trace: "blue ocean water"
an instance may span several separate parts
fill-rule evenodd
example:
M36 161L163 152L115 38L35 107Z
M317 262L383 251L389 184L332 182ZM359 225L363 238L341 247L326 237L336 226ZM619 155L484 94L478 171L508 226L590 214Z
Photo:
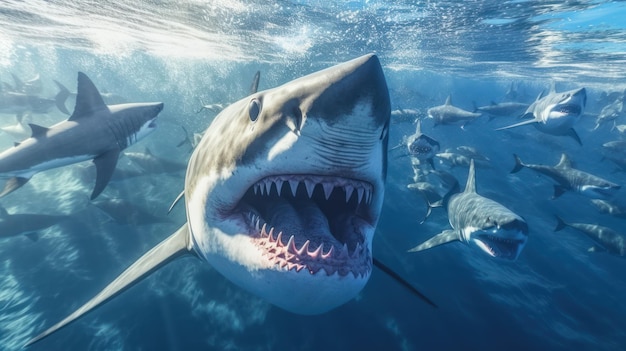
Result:
M626 3L603 1L346 1L210 1L90 2L2 1L0 5L0 81L13 85L12 72L26 82L39 74L44 97L57 93L53 78L75 92L77 71L85 72L103 92L115 93L128 101L164 101L157 131L127 151L140 153L147 149L165 159L186 162L191 149L176 146L186 136L181 126L192 132L201 132L216 114L202 105L227 104L246 96L254 73L261 70L260 90L270 88L311 72L371 52L378 54L385 72L394 109L415 109L423 119L422 130L439 141L444 149L471 145L491 160L476 172L478 192L502 203L524 217L531 228L528 243L516 262L497 261L459 242L413 254L405 251L449 227L445 211L437 208L425 223L419 224L427 211L423 198L406 188L414 176L409 158L390 155L385 204L374 242L375 254L440 306L434 310L376 269L364 290L353 301L319 316L299 316L280 310L236 287L207 265L191 257L175 261L112 301L29 349L36 350L241 350L315 349L430 350L623 350L626 346L623 258L587 250L594 242L572 228L553 233L557 214L568 221L599 224L626 234L625 220L599 212L586 197L570 192L552 200L553 181L526 169L510 175L516 153L527 163L553 165L567 152L576 167L623 185L626 181L625 173L606 157L602 143L623 138L616 126L626 123L624 113L594 129L598 114L626 89ZM181 205L162 223L117 223L89 201L94 172L78 165L42 172L20 190L0 200L9 213L42 213L67 215L61 222L40 232L36 243L23 236L3 238L0 247L0 344L1 350L19 350L25 342L81 305L141 255L177 229L186 219ZM586 113L575 127L584 145L580 146L571 138L543 134L529 126L509 131L494 130L517 121L514 116L480 119L465 126L436 126L425 116L427 108L443 104L449 94L454 105L466 109L509 100L530 103L553 83L558 92L585 86L588 94ZM184 171L153 174L112 182L101 195L106 199L121 198L161 218L183 187ZM389 136L392 147L416 129L411 120L393 120ZM51 125L67 117L53 108L48 114L32 114L33 123ZM464 184L468 168L436 163ZM0 113L1 126L15 125L15 114ZM0 149L10 148L15 140L5 132L0 137ZM119 167L133 168L129 161L121 158ZM614 199L624 205L622 189Z

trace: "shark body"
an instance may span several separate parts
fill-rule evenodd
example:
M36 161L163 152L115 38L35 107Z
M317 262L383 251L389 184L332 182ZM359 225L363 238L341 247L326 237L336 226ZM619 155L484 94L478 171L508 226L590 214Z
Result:
M184 193L187 221L180 229L140 258L96 296L66 318L31 340L28 345L40 340L112 298L176 257L191 254L208 263L232 282L277 306L297 314L320 314L349 301L364 287L373 269L372 240L382 206L386 173L388 132L390 117L390 101L384 75L377 56L367 55L300 78L273 89L255 93L225 108L211 123L192 155L187 168ZM376 265L385 271L386 266Z
M535 164L524 164L518 156L514 155L515 161L515 165L511 173L515 173L519 171L523 168L528 168L555 180L558 184L554 186L554 198L558 197L568 190L574 191L591 198L596 199L609 199L622 187L619 185L589 173L573 168L570 159L564 154L562 154L559 163L554 166L550 166Z
M38 232L54 225L69 217L65 215L52 215L29 213L9 214L4 208L0 207L0 238L6 238L15 236L24 235L34 241L38 240L39 235Z
M588 249L589 252L606 252L613 255L621 257L626 256L626 236L610 228L595 224L579 223L568 223L557 217L558 222L554 231L559 231L568 226L579 230L593 240L595 244Z
M34 174L50 169L92 159L97 169L96 183L91 198L95 198L105 188L115 169L120 152L155 130L157 114L163 109L163 103L138 103L106 106L93 82L84 73L78 72L78 92L75 110L68 120L59 123L49 128L31 124L32 136L0 154L0 177L8 179L0 196L5 196L28 182Z
M530 117L530 119L508 126L496 129L501 130L532 124L540 131L548 134L560 136L564 135L571 136L582 146L581 139L573 128L574 125L582 114L586 104L587 97L585 88L581 88L560 93L556 92L553 85L550 91L546 96L539 95L535 102L530 105L522 117Z
M445 230L419 245L409 250L409 252L417 252L455 241L460 241L475 247L490 256L508 260L516 260L527 242L528 232L528 226L524 219L499 203L476 193L474 161L471 161L467 183L464 191L450 196L447 205L449 221L452 229Z
M403 138L403 141L398 145L391 149L396 149L406 145L407 156L415 157L422 162L428 162L434 170L433 156L440 151L440 142L421 132L421 121L417 119L417 124L415 133Z
M482 113L471 112L452 105L450 96L448 96L444 104L439 106L432 107L427 110L427 115L434 120L434 125L445 125L462 123L464 125L482 116Z

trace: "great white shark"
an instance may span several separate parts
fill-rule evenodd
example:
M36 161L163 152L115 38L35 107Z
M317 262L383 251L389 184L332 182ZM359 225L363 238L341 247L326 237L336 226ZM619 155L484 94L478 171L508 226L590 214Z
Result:
M410 253L420 251L451 242L460 241L475 247L490 256L508 260L516 260L527 242L528 234L528 226L524 219L496 201L479 195L476 191L474 161L471 160L468 178L464 192L450 196L447 205L449 222L453 229L445 230L419 245L409 250Z
M93 298L64 319L27 343L37 342L116 296L177 257L190 254L208 263L233 283L279 307L294 313L307 315L324 313L350 300L364 287L370 276L374 264L388 273L388 269L372 258L372 240L382 207L386 174L388 134L390 119L390 99L382 68L377 57L370 54L300 78L273 89L257 92L225 108L210 124L189 160L184 187L184 195L187 221L174 233L140 258Z
M102 192L111 178L121 151L140 140L155 130L157 116L163 108L163 102L106 105L94 84L84 73L78 72L78 91L75 108L68 120L60 122L49 128L29 123L32 133L31 137L0 153L0 177L8 179L0 197L7 195L27 183L36 173L50 169L92 159L97 169L96 183L91 196L92 200Z
M452 105L451 96L448 96L444 104L427 109L427 115L434 120L434 126L441 125L445 125L463 123L463 126L468 123L482 116L483 113L471 112Z
M581 139L573 128L574 125L582 114L586 104L587 97L585 88L581 88L560 93L557 93L553 85L549 93L545 96L539 95L536 100L528 108L522 117L532 117L532 118L512 125L496 129L497 130L503 130L529 124L532 124L541 132L553 135L566 135L572 137L582 146Z
M425 161L429 163L434 170L434 166L433 157L439 152L440 148L439 142L421 131L421 120L417 120L415 133L409 136L403 138L403 142L391 149L397 149L403 146L406 146L406 155L414 157L421 161Z
M607 199L612 197L622 186L586 172L573 168L571 162L566 154L562 154L558 164L554 166L549 166L537 164L526 164L514 153L515 165L510 173L515 173L519 171L523 168L528 168L534 171L547 176L555 180L558 184L554 186L554 198L558 197L566 191L571 190L579 193L593 199Z
M624 257L626 256L626 236L610 228L595 224L579 223L568 223L559 217L557 215L557 224L554 230L555 232L561 230L567 226L577 229L585 234L594 241L594 245L587 250L590 252L606 252L615 256Z

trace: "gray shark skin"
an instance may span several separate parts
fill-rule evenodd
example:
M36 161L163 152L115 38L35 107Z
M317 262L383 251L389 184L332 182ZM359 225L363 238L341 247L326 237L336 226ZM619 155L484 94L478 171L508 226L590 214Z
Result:
M145 152L124 152L123 156L129 159L134 164L147 173L152 174L171 173L184 172L186 169L186 163L176 161L156 156L147 147Z
M579 170L572 167L571 162L565 154L562 154L559 163L554 167L535 164L524 164L520 158L514 154L515 162L515 166L510 173L515 173L519 171L523 168L528 168L555 180L559 184L554 186L554 198L557 198L565 192L571 190L593 199L607 199L612 197L621 187L621 186L599 177Z
M557 220L558 222L554 230L555 232L561 230L567 226L574 228L584 233L596 243L587 250L590 252L606 252L612 255L622 257L626 256L626 236L610 228L594 224L578 223L567 223L557 216Z
M512 261L516 260L527 242L528 234L528 226L524 219L499 203L477 194L475 184L475 173L474 162L471 161L467 183L464 192L455 194L450 197L447 206L449 222L453 229L445 230L423 243L409 250L409 252L417 252L455 241L460 241L477 248L489 256Z
M434 125L446 125L462 123L464 125L482 116L482 113L478 113L467 111L452 105L450 96L448 96L444 105L442 105L430 108L427 111L428 116L434 120Z
M334 308L353 298L366 284L372 270L372 240L382 207L386 174L390 101L383 71L376 55L367 55L295 80L273 89L258 92L227 107L213 120L192 155L187 168L184 193L187 221L180 229L140 258L96 296L66 318L30 341L29 345L38 341L114 297L175 258L191 254L208 263L232 282L279 307L297 314L319 314Z
M403 146L406 146L406 156L414 157L423 162L424 161L429 163L434 170L434 165L433 158L440 149L440 145L438 141L421 132L421 121L418 119L416 127L416 132L408 137L404 137L401 143L393 148L391 150L397 149Z
M600 199L592 199L591 201L593 205L597 208L599 212L610 215L615 217L620 218L626 219L626 207L604 200Z
M391 123L396 124L410 122L412 123L416 121L425 116L425 115L422 111L415 109L397 109L391 111Z
M25 184L36 173L50 169L92 159L97 169L96 183L91 196L92 200L104 190L114 171L120 152L155 130L157 116L163 108L163 103L138 103L106 106L92 81L83 73L78 72L78 92L75 110L68 120L59 123L49 128L31 124L32 136L13 147L0 153L0 177L9 178L0 196L5 196Z
M496 129L497 130L503 130L529 124L533 124L539 131L548 134L560 136L569 136L575 139L581 146L582 143L573 126L582 114L586 104L587 97L585 88L581 88L560 93L556 93L553 86L550 93L543 97L539 96L535 102L529 106L523 117L533 117L531 119L508 126Z
M0 113L13 113L17 114L26 112L37 113L48 113L52 107L55 106L63 113L69 115L69 111L66 109L65 104L66 99L70 96L70 93L63 85L56 81L53 81L57 84L59 91L53 99L44 98L19 91L6 91L0 90Z
M492 120L494 117L519 116L527 110L530 104L510 101L506 102L496 103L492 101L490 105L475 107L474 113L475 112L479 111L488 115L489 120Z
M625 113L623 104L623 100L618 99L613 102L603 107L601 111L596 118L596 124L593 129L594 130L598 129L601 125L611 121L616 122L614 121Z
M39 236L38 231L48 228L68 218L68 216L64 215L25 214L9 214L4 208L0 207L0 238L6 238L20 235L24 235L33 241L37 241Z

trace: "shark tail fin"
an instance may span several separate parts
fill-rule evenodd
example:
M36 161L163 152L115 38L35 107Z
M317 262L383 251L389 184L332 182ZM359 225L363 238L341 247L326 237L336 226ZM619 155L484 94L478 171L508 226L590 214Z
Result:
M565 228L568 225L558 216L556 216L557 222L557 224L554 230L554 232L559 231Z
M514 154L515 161L515 165L513 169L512 169L510 173L516 173L520 171L524 166L523 162L521 160L517 154Z
M55 80L54 81L59 89L59 91L55 97L55 103L57 107L61 112L65 114L70 115L70 113L67 109L65 105L65 103L70 94L69 90L63 85L59 82Z
M189 237L187 224L185 224L173 234L141 257L99 293L86 303L64 319L37 336L27 342L25 346L31 345L41 340L110 300L137 283L147 276L174 259L186 253L190 253L189 246Z
M454 230L446 230L434 236L428 240L421 244L407 251L410 252L416 252L428 249L437 246L441 245L455 241L459 241L461 240L460 236L458 232Z
M373 265L405 287L415 295L422 300L433 307L438 309L438 306L430 299L414 287L397 273L387 266L385 265L377 259L373 257Z

